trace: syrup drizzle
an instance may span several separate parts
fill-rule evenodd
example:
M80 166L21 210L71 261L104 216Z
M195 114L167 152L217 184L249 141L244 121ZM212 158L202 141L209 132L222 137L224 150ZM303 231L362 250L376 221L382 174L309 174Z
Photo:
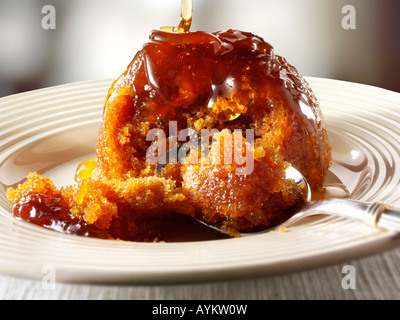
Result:
M160 28L165 31L181 33L185 33L189 32L191 25L192 21L193 9L193 0L182 0L181 5L181 13L180 22L178 26L179 27L166 26Z
M183 33L189 32L192 20L193 10L193 0L182 0L181 5L181 17L180 22L178 26L178 32L185 32Z

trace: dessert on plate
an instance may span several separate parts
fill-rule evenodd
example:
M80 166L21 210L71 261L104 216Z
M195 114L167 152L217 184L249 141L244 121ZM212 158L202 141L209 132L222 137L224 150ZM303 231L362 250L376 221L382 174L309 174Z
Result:
M300 193L294 182L285 178L285 170L290 165L296 167L307 179L314 190L321 188L331 163L331 153L326 127L320 107L308 83L286 59L274 53L273 47L257 35L237 30L230 30L212 33L154 30L123 73L111 84L104 106L102 122L98 136L93 171L75 184L57 189L50 179L38 173L30 173L24 183L8 190L8 197L13 203L13 214L17 217L61 232L101 238L137 241L156 241L169 240L162 235L167 230L180 233L191 224L192 217L222 228L231 235L267 229L280 223L290 216L291 210L301 199ZM180 229L174 229L173 224L181 225Z

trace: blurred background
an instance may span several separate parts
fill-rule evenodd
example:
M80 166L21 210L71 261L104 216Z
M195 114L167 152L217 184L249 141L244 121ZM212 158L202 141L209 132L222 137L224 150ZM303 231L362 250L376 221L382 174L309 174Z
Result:
M136 52L147 39L151 29L167 26L177 26L179 22L181 0L0 0L0 96L56 85L79 81L118 77L130 62ZM303 75L336 79L372 85L400 92L400 0L194 0L194 14L191 30L217 31L231 28L249 31L262 37L274 47L276 53L287 58ZM341 9L346 5L353 5L356 11L356 30L347 30L342 27L343 14ZM46 15L41 12L44 5L53 5L56 11L56 29L42 29L42 20Z

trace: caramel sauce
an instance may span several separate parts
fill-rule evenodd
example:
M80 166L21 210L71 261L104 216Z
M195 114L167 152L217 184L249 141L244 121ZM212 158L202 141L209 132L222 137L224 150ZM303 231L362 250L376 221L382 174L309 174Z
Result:
M123 219L115 223L106 231L98 228L72 215L61 198L51 198L48 196L40 194L35 194L24 197L13 209L13 215L17 218L43 227L47 229L67 234L102 239L117 239L131 241L136 241L137 234L133 239L130 233L131 226L141 226L142 241L150 242L159 241L173 242L194 241L203 241L229 238L228 236L211 229L185 215L177 214L168 214L161 216L152 216L147 219L142 219L139 221L133 216L127 216Z
M349 198L350 195L347 189L343 184L339 183L334 183L336 184L327 184L325 185L321 188L312 192L312 201L321 200L319 199L338 198Z
M182 0L181 7L181 18L180 22L178 26L178 31L181 32L189 32L192 20L193 8L193 0Z
M101 230L92 225L88 224L84 221L73 216L60 198L51 198L48 196L41 194L35 194L31 195L28 195L14 206L13 211L14 216L31 223L39 225L48 229L68 234L105 239L113 239L108 233Z
M78 166L75 173L75 177L74 178L76 182L79 182L89 178L95 168L96 163L96 158L90 158L81 162Z
M180 22L178 26L179 27L167 26L161 27L162 30L167 31L173 32L184 33L189 32L191 25L192 21L193 9L193 0L182 0L181 3L181 15Z
M237 127L247 127L252 121L248 112L245 118L240 116L252 108L251 112L257 114L265 110L266 100L280 96L284 101L285 105L289 106L297 116L304 118L303 124L313 131L318 131L319 120L313 112L312 102L308 100L307 88L303 85L296 71L287 65L286 61L273 53L273 47L261 38L250 33L234 30L211 33L198 31L181 33L162 30L153 30L150 36L150 41L143 46L138 57L143 63L143 79L141 70L137 69L139 60L135 59L127 69L125 83L130 77L129 73L133 71L139 73L131 77L135 84L135 94L139 97L139 101L153 101L155 97L161 100L157 110L148 116L148 121L152 124L156 118L161 123L168 123L167 119L179 119L176 113L176 106L195 112L194 105L201 106L206 105L220 122L235 121ZM186 128L188 123L182 122L180 128ZM138 105L132 108L141 109L142 105Z

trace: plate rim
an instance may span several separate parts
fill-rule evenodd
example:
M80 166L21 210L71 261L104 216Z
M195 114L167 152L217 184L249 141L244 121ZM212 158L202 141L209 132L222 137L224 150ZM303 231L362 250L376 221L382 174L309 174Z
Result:
M329 265L351 259L356 259L391 249L399 245L399 235L393 232L381 232L380 235L361 244L350 245L345 250L338 248L332 257L332 251L318 254L319 258L318 264L314 259L316 254L311 253L299 259L287 259L288 265L282 265L282 260L268 263L262 261L252 265L240 264L233 267L224 266L219 268L214 267L180 268L161 270L142 270L141 274L134 268L126 266L119 271L119 276L114 273L119 269L114 266L114 270L110 270L105 267L94 268L90 266L86 267L82 265L76 266L65 266L59 265L58 267L62 272L61 276L56 277L58 282L119 283L155 284L166 283L170 284L177 283L216 281L234 279L240 275L240 279L257 276L266 276L298 271ZM0 98L0 106L3 101L29 97L31 95L46 95L50 90L54 93L61 90L77 88L87 86L109 86L114 79L96 79L59 85L26 92ZM392 95L400 95L400 94L386 89L347 81L315 77L305 77L312 87L312 82L319 81L325 85L332 83L339 86L348 86L356 88L362 88ZM18 264L26 265L27 262L19 261L10 261L0 255L0 273L23 277L27 277L19 271L12 270L11 266ZM39 263L34 272L29 274L29 278L43 279L43 273L36 269L44 264ZM158 244L150 244L134 243L139 247ZM301 262L302 267L294 266L294 261ZM67 237L69 240L71 236L57 234L56 237ZM167 243L166 246L180 246L176 243ZM245 269L252 270L252 274L246 274ZM89 239L96 242L108 240ZM340 259L334 256L338 253L342 255ZM227 240L214 240L211 242L220 241L230 241L235 239ZM45 230L53 235L54 231ZM82 275L86 275L86 280L83 279ZM31 226L35 228L43 228L36 226ZM280 266L278 271L276 265Z

